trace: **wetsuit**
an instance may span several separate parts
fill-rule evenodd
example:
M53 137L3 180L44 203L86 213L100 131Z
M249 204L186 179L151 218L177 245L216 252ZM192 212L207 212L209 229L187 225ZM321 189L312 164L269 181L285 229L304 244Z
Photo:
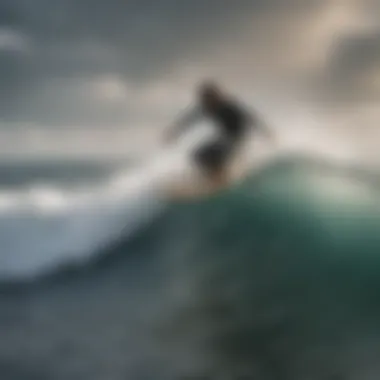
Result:
M216 107L210 109L205 107L200 106L183 117L180 121L177 126L181 130L186 129L195 122L200 119L209 119L215 123L220 132L219 136L216 140L206 143L196 150L193 156L194 161L204 170L208 172L213 172L222 169L245 137L249 127L258 125L258 119L249 113L237 103L231 100L224 100Z

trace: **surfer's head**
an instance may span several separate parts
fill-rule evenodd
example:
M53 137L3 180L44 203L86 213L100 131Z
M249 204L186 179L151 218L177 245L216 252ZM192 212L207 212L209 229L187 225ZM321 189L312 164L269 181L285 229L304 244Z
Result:
M215 82L210 81L206 81L202 83L201 83L198 90L198 95L202 104L203 105L207 107L214 107L218 105L223 99L224 97L222 92L220 88Z

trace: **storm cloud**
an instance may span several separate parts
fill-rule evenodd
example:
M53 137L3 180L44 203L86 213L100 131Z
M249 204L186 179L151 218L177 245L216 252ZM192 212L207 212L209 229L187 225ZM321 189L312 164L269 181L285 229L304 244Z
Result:
M330 48L331 39L349 30L356 20L368 18L378 9L377 1L277 0L215 0L203 1L149 0L131 1L109 0L0 0L0 118L5 121L31 122L46 125L104 125L126 123L138 115L154 113L154 107L161 109L170 99L163 99L172 96L174 104L179 92L191 92L191 84L205 76L214 75L229 80L254 86L258 77L275 80L288 76L301 83L308 83L309 78L322 77L323 89L342 99L347 92L343 84L362 82L357 97L369 98L374 90L362 77L371 68L371 75L375 75L379 37L374 31L362 32L360 39L354 30L349 36L342 35L336 47Z
M342 40L333 53L331 59L326 76L329 84L327 88L330 92L330 99L334 99L349 103L361 103L380 101L380 31L379 31L350 36Z

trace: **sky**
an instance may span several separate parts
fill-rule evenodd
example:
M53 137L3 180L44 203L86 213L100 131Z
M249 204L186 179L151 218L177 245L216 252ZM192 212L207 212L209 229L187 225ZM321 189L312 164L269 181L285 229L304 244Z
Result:
M125 0L0 0L0 131L4 150L12 137L17 151L24 144L37 147L46 144L49 135L60 136L60 143L71 133L86 134L85 140L104 141L108 130L109 146L113 144L111 136L128 131L136 133L167 124L191 101L193 88L204 78L215 78L229 91L255 106L266 99L276 98L279 103L285 105L291 97L298 104L305 103L319 109L321 114L347 122L352 130L353 113L361 123L375 125L380 118L377 106L380 99L380 0Z

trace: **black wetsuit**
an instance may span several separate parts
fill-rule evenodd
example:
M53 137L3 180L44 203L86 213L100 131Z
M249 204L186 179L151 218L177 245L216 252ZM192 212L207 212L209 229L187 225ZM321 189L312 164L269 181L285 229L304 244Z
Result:
M223 168L230 158L232 153L238 148L239 144L244 138L249 127L256 124L252 115L235 102L226 100L217 107L213 109L200 108L204 116L215 122L221 133L218 139L202 146L194 153L194 160L201 168L209 172L217 171Z
M214 109L208 110L207 108L203 108L203 112L205 116L215 121L220 128L224 136L228 139L234 140L238 140L243 137L247 129L248 125L252 120L252 116L250 115L244 110L238 104L231 101L226 101Z

